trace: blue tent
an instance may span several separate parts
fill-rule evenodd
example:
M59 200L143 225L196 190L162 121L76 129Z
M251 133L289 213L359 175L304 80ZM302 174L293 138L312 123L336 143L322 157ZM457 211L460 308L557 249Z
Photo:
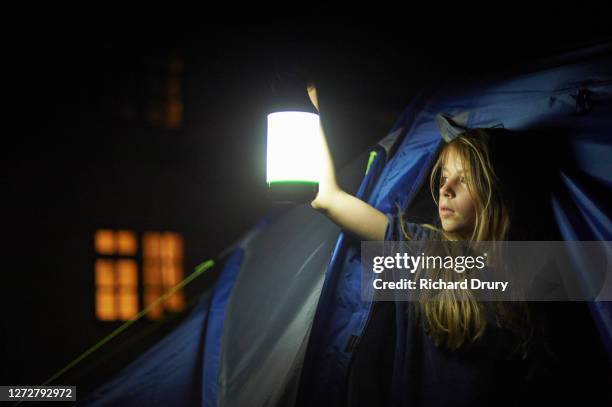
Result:
M349 369L371 318L374 303L360 300L360 242L339 230L334 224L305 204L273 211L227 251L223 271L211 292L206 293L186 321L168 336L81 402L88 405L192 405L216 406L305 405L339 405L346 402ZM386 137L347 166L338 176L342 187L386 213L394 212L396 202L402 209L413 208L414 221L426 222L431 211L425 202L426 179L436 153L443 142L439 120L441 112L464 127L499 127L532 137L529 145L536 148L540 134L550 152L563 151L548 176L555 176L545 198L554 232L563 240L612 240L612 223L609 203L612 179L612 43L542 62L521 72L512 72L494 79L420 95L410 103ZM612 303L596 301L587 303L599 343L612 359Z

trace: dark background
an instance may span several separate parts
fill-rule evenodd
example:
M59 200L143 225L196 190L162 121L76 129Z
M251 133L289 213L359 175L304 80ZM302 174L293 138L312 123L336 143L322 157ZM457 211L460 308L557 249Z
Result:
M212 26L195 19L161 17L140 21L66 25L41 23L29 36L17 36L6 52L7 86L17 91L4 99L11 106L4 132L3 210L6 227L4 245L9 260L4 267L1 366L1 384L37 385L121 324L96 321L94 305L93 232L99 228L178 231L185 238L185 275L205 259L214 258L275 205L266 199L265 170L266 113L284 97L301 92L308 77L318 84L323 121L337 169L384 136L412 97L422 90L476 80L516 69L527 71L534 68L539 60L610 38L607 22L557 20L552 24L516 22L503 26L494 21L444 31L428 22L383 28L365 25ZM169 315L166 322L141 321L57 384L79 384L92 374L116 370L175 326L181 315ZM153 116L167 105L165 85L170 78L178 80L184 113L179 127L171 129ZM187 297L193 300L214 281L218 267L187 287Z

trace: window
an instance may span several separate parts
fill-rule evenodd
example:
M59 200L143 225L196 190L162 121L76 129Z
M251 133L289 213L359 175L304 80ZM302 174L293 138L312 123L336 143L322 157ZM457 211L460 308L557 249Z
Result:
M137 250L137 241L134 232L123 230L116 231L108 230L99 230L95 233L94 242L96 251L99 257L95 263L96 307L96 315L98 319L107 321L112 320L125 320L133 318L138 313L138 303L137 264L133 257Z
M145 307L154 302L157 298L183 280L183 254L182 250L183 244L181 235L171 232L146 232L143 236L143 259L144 303ZM178 291L165 300L165 304L160 304L152 309L149 313L149 319L160 319L163 315L163 310L176 311L181 310L184 306L184 297L182 291Z
M149 87L151 94L148 101L146 117L149 124L154 127L163 127L170 130L176 130L181 128L183 124L184 110L184 105L181 91L182 85L182 77L185 65L183 59L176 57L170 60L162 77L157 75L153 77Z
M183 241L181 236L174 232L145 232L142 237L142 284L139 291L138 264L136 258L138 250L138 241L134 232L127 230L99 230L95 232L94 243L97 258L95 262L95 292L96 302L95 306L97 318L104 321L127 320L136 316L138 312L138 294L142 292L144 308L148 306L183 279ZM178 291L149 311L147 316L151 319L161 319L166 311L178 311L184 308L184 295L182 291Z

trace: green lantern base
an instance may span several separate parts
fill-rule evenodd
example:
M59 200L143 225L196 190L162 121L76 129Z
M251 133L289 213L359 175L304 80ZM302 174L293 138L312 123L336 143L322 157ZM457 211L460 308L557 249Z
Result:
M315 199L318 192L318 182L298 181L277 181L277 182L268 182L268 199L275 202L307 203L309 203Z

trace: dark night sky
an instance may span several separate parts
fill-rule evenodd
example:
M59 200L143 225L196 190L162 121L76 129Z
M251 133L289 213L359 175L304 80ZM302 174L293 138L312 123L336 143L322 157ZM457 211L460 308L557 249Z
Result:
M17 89L16 112L6 138L4 179L8 248L15 265L11 275L22 290L13 290L4 298L20 306L3 320L4 355L11 355L8 376L26 385L41 381L108 331L91 322L91 271L88 267L91 232L100 227L179 230L187 237L185 270L225 249L273 205L266 200L265 173L265 137L266 113L282 89L301 86L305 72L318 83L323 120L338 168L385 135L410 99L421 89L489 76L512 66L528 68L529 62L608 37L606 23L590 23L586 30L563 24L501 27L493 24L443 35L427 23L387 29L332 25L318 26L214 27L173 17L152 19L147 22L41 27L38 35L14 43L9 58L15 73L7 78ZM170 131L148 125L145 118L146 105L159 96L160 83L167 77L169 59L182 58L181 91L185 112L182 128ZM66 345L34 372L21 361L29 358L27 351L41 336L47 339L40 351L51 350L63 341ZM87 325L88 335L77 336L78 320ZM39 321L54 321L62 333L52 333L53 326Z

